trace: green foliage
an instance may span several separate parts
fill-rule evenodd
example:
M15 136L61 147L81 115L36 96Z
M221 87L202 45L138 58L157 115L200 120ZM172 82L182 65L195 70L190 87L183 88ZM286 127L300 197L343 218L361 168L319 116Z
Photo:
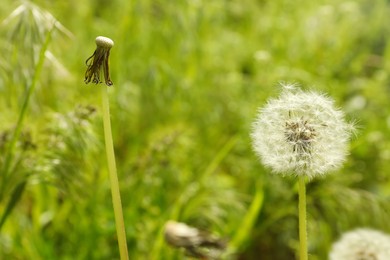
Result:
M99 86L84 84L85 61L95 48L94 38L101 34L116 41L110 56L111 77L115 85L109 89L114 144L122 198L130 259L184 259L184 253L165 244L162 235L164 223L171 218L204 229L235 242L236 255L246 259L293 259L298 248L297 193L296 180L272 175L258 161L252 151L249 134L256 109L279 91L278 81L292 81L330 94L351 119L356 119L359 130L351 145L351 154L343 169L327 177L310 182L307 187L308 239L310 259L326 259L331 244L343 232L359 226L372 227L390 233L389 218L390 175L389 106L389 67L390 45L388 41L390 5L386 0L330 1L261 1L247 0L183 1L122 0L108 1L5 1L0 9L0 47L0 172L0 259L115 259L119 257L104 148ZM247 229L253 221L247 213L256 194L264 194L253 229ZM43 56L42 72L37 75L37 68ZM18 118L22 113L24 120L18 124Z

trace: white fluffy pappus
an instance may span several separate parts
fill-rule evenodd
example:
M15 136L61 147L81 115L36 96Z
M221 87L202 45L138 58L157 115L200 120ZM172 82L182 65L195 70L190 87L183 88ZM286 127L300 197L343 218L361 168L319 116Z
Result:
M382 232L370 229L360 228L351 231L343 234L341 238L336 242L332 246L329 256L329 260L390 260L390 236Z
M293 85L286 85L278 98L269 100L265 106L259 109L258 115L252 126L252 131L251 135L253 143L253 149L260 158L262 163L266 166L272 169L274 173L279 173L285 175L305 175L310 178L336 170L342 165L348 153L348 143L354 127L345 121L343 112L335 107L332 99L322 94L310 91L303 91Z

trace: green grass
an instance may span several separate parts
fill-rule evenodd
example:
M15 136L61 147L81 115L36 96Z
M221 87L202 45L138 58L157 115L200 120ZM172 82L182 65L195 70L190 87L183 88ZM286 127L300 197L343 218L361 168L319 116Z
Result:
M100 86L84 85L85 61L95 48L94 38L100 34L116 41L110 56L111 77L115 85L110 88L110 106L114 145L130 259L149 259L152 255L161 259L184 259L183 253L166 245L161 237L163 224L171 218L205 229L234 242L242 259L256 259L260 254L265 259L294 259L299 248L297 192L296 180L276 177L262 166L252 151L249 133L257 108L279 93L279 82L298 82L304 87L329 93L346 112L349 119L357 121L359 130L351 145L351 153L344 167L338 172L307 184L307 219L309 259L325 259L332 243L343 232L358 226L373 227L389 233L390 160L389 121L390 80L389 5L386 0L331 1L259 1L251 0L179 1L44 1L34 1L35 17L28 12L16 13L0 27L0 168L4 165L15 128L31 83L37 83L27 106L19 137L15 142L9 167L9 176L0 171L0 219L10 204L12 209L6 217L0 233L0 259L119 259L119 254L106 163L100 106ZM57 25L47 46L49 51L38 79L34 80L40 51L50 30L47 13L53 15L64 27ZM0 19L5 20L20 3L6 0L0 8ZM261 193L263 198L257 218L251 215L251 203Z

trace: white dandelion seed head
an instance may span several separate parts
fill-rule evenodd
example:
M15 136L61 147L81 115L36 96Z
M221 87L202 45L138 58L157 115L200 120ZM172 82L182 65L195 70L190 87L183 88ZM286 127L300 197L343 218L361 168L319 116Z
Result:
M283 90L279 98L269 100L267 104L259 110L258 116L253 124L251 136L254 150L261 160L264 165L271 168L273 172L285 175L304 175L310 178L327 173L337 169L342 165L348 152L348 143L354 126L345 122L344 115L342 111L335 108L333 100L324 95L313 92L307 92L295 87L295 85L283 85Z
M365 229L361 228L343 234L340 240L334 243L330 252L329 256L329 260L390 260L390 236L383 233L379 231L369 229Z

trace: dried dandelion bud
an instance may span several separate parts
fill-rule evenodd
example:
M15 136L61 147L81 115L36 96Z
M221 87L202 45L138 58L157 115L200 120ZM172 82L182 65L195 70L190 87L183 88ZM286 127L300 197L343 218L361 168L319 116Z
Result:
M374 230L360 228L343 234L340 240L334 243L330 252L329 257L330 260L386 260L390 259L390 236L384 233Z
M167 243L174 247L180 248L184 248L187 255L194 257L203 258L212 258L225 248L225 242L221 240L216 238L205 232L198 230L197 228L191 227L183 223L177 222L171 220L166 223L165 228L164 236Z
M109 71L109 61L110 49L114 46L114 42L109 38L101 36L99 36L95 39L97 47L92 56L89 57L86 61L87 69L85 75L85 83L87 84L91 81L96 84L101 83L100 77L101 73L101 69L103 66L103 73L106 85L109 86L113 85L113 84L110 78Z
M113 47L114 46L114 42L110 38L102 36L98 36L95 40L97 47L105 48L109 49Z
M275 173L295 175L304 175L310 178L327 173L340 167L344 161L347 154L348 142L354 126L345 122L343 112L335 108L333 100L323 95L313 92L306 92L296 88L292 85L285 85L282 93L279 98L269 100L267 104L259 110L258 116L254 123L251 135L253 143L253 147L264 165L270 167Z

